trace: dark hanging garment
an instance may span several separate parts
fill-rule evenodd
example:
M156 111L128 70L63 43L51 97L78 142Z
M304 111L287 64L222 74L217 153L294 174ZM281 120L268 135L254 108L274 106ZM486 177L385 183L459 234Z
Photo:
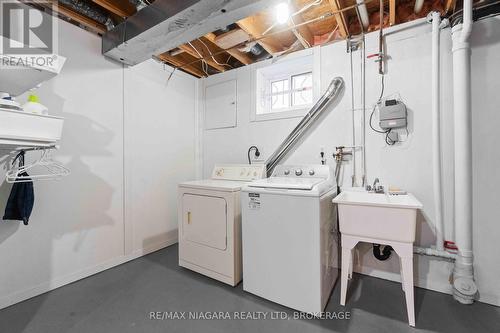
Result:
M16 220L23 221L24 225L28 225L29 218L33 209L34 201L34 195L33 182L28 179L23 182L14 183L8 199L3 220ZM24 166L24 152L22 152L15 158L14 162L19 158L19 166ZM19 175L25 177L30 176L25 172Z

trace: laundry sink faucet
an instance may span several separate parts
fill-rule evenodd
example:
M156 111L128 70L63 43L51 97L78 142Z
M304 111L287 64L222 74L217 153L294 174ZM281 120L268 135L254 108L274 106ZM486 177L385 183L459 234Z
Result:
M368 185L367 184L366 189L368 192L379 193L384 193L384 188L382 185L378 185L380 184L380 182L379 178L375 178L375 179L372 186Z

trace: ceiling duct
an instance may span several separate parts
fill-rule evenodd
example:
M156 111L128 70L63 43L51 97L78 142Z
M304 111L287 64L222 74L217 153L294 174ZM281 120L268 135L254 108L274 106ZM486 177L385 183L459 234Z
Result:
M104 34L102 41L102 51L104 55L129 65L134 65L149 59L154 55L158 55L190 41L194 40L208 33L221 29L239 20L277 4L281 0L158 0L141 10L113 29Z

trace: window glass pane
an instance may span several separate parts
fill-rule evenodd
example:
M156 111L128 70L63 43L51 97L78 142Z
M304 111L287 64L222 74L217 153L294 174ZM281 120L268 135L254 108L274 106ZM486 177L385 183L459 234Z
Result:
M312 104L313 100L312 81L312 72L292 76L292 106L296 106L307 105Z
M271 110L275 110L284 109L289 107L289 83L288 79L283 79L285 80L280 80L271 82Z

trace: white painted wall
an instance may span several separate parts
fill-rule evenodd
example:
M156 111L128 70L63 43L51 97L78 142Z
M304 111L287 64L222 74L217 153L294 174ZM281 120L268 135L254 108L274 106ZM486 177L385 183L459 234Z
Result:
M167 86L167 80L171 69L150 60L125 70L125 129L126 137L125 150L126 166L125 170L126 188L126 234L134 236L126 240L126 253L162 248L177 241L177 184L181 181L190 180L195 177L195 108L197 80L187 75L173 75Z
M178 71L166 87L167 73L160 64L150 60L135 68L125 68L101 56L101 38L59 19L59 53L68 59L60 75L44 84L38 92L41 102L47 105L51 114L66 117L61 148L54 156L72 170L72 174L59 182L41 182L35 184L36 204L28 227L16 221L0 221L0 262L4 268L0 270L0 308L74 281L175 242L177 238L176 198L175 194L177 182L194 178L195 144L194 128L196 80ZM2 217L11 186L0 177L0 211Z
M389 29L386 35L387 53L390 58L385 83L385 96L399 93L409 109L411 135L405 143L392 147L385 146L383 137L367 128L367 175L369 182L378 176L384 184L398 186L415 194L425 206L418 222L417 243L423 247L435 244L431 154L431 42L430 25L423 23L415 26L407 25ZM493 18L475 24L473 36L473 77L475 172L475 213L474 232L477 280L482 301L500 306L500 291L497 286L500 269L493 256L496 238L500 233L500 227L495 218L495 191L500 185L500 176L496 171L500 161L494 151L498 146L498 135L494 135L500 123L500 115L495 108L500 101L497 93L500 83L500 69L497 65L497 56L500 51L500 20ZM247 150L250 145L257 145L266 159L301 118L251 122L251 102L255 92L251 79L252 73L261 63L209 77L201 82L200 95L201 100L205 86L231 79L237 79L238 126L234 128L201 131L202 141L202 157L201 173L207 178L215 163L245 163ZM321 87L323 91L334 76L342 76L346 82L346 90L343 99L335 109L330 111L324 119L289 157L285 163L320 163L319 153L322 146L326 148L329 165L334 166L333 153L335 146L351 145L351 102L349 60L344 41L320 48ZM443 143L445 239L453 239L453 130L452 125L453 113L451 84L452 76L451 41L450 28L442 31L442 139ZM452 266L449 262L425 257L415 259L416 284L422 287L449 293L451 289L448 280ZM358 246L356 271L399 281L399 263L394 257L383 263L373 259L370 246ZM367 60L367 118L380 93L380 80L377 73L377 63ZM360 108L360 55L357 51L354 55L356 109ZM367 35L367 54L376 53L378 49L378 33ZM351 186L352 164L346 163L344 167L343 186ZM358 136L360 132L360 111L356 111L356 125ZM361 170L358 169L358 184L361 184Z

